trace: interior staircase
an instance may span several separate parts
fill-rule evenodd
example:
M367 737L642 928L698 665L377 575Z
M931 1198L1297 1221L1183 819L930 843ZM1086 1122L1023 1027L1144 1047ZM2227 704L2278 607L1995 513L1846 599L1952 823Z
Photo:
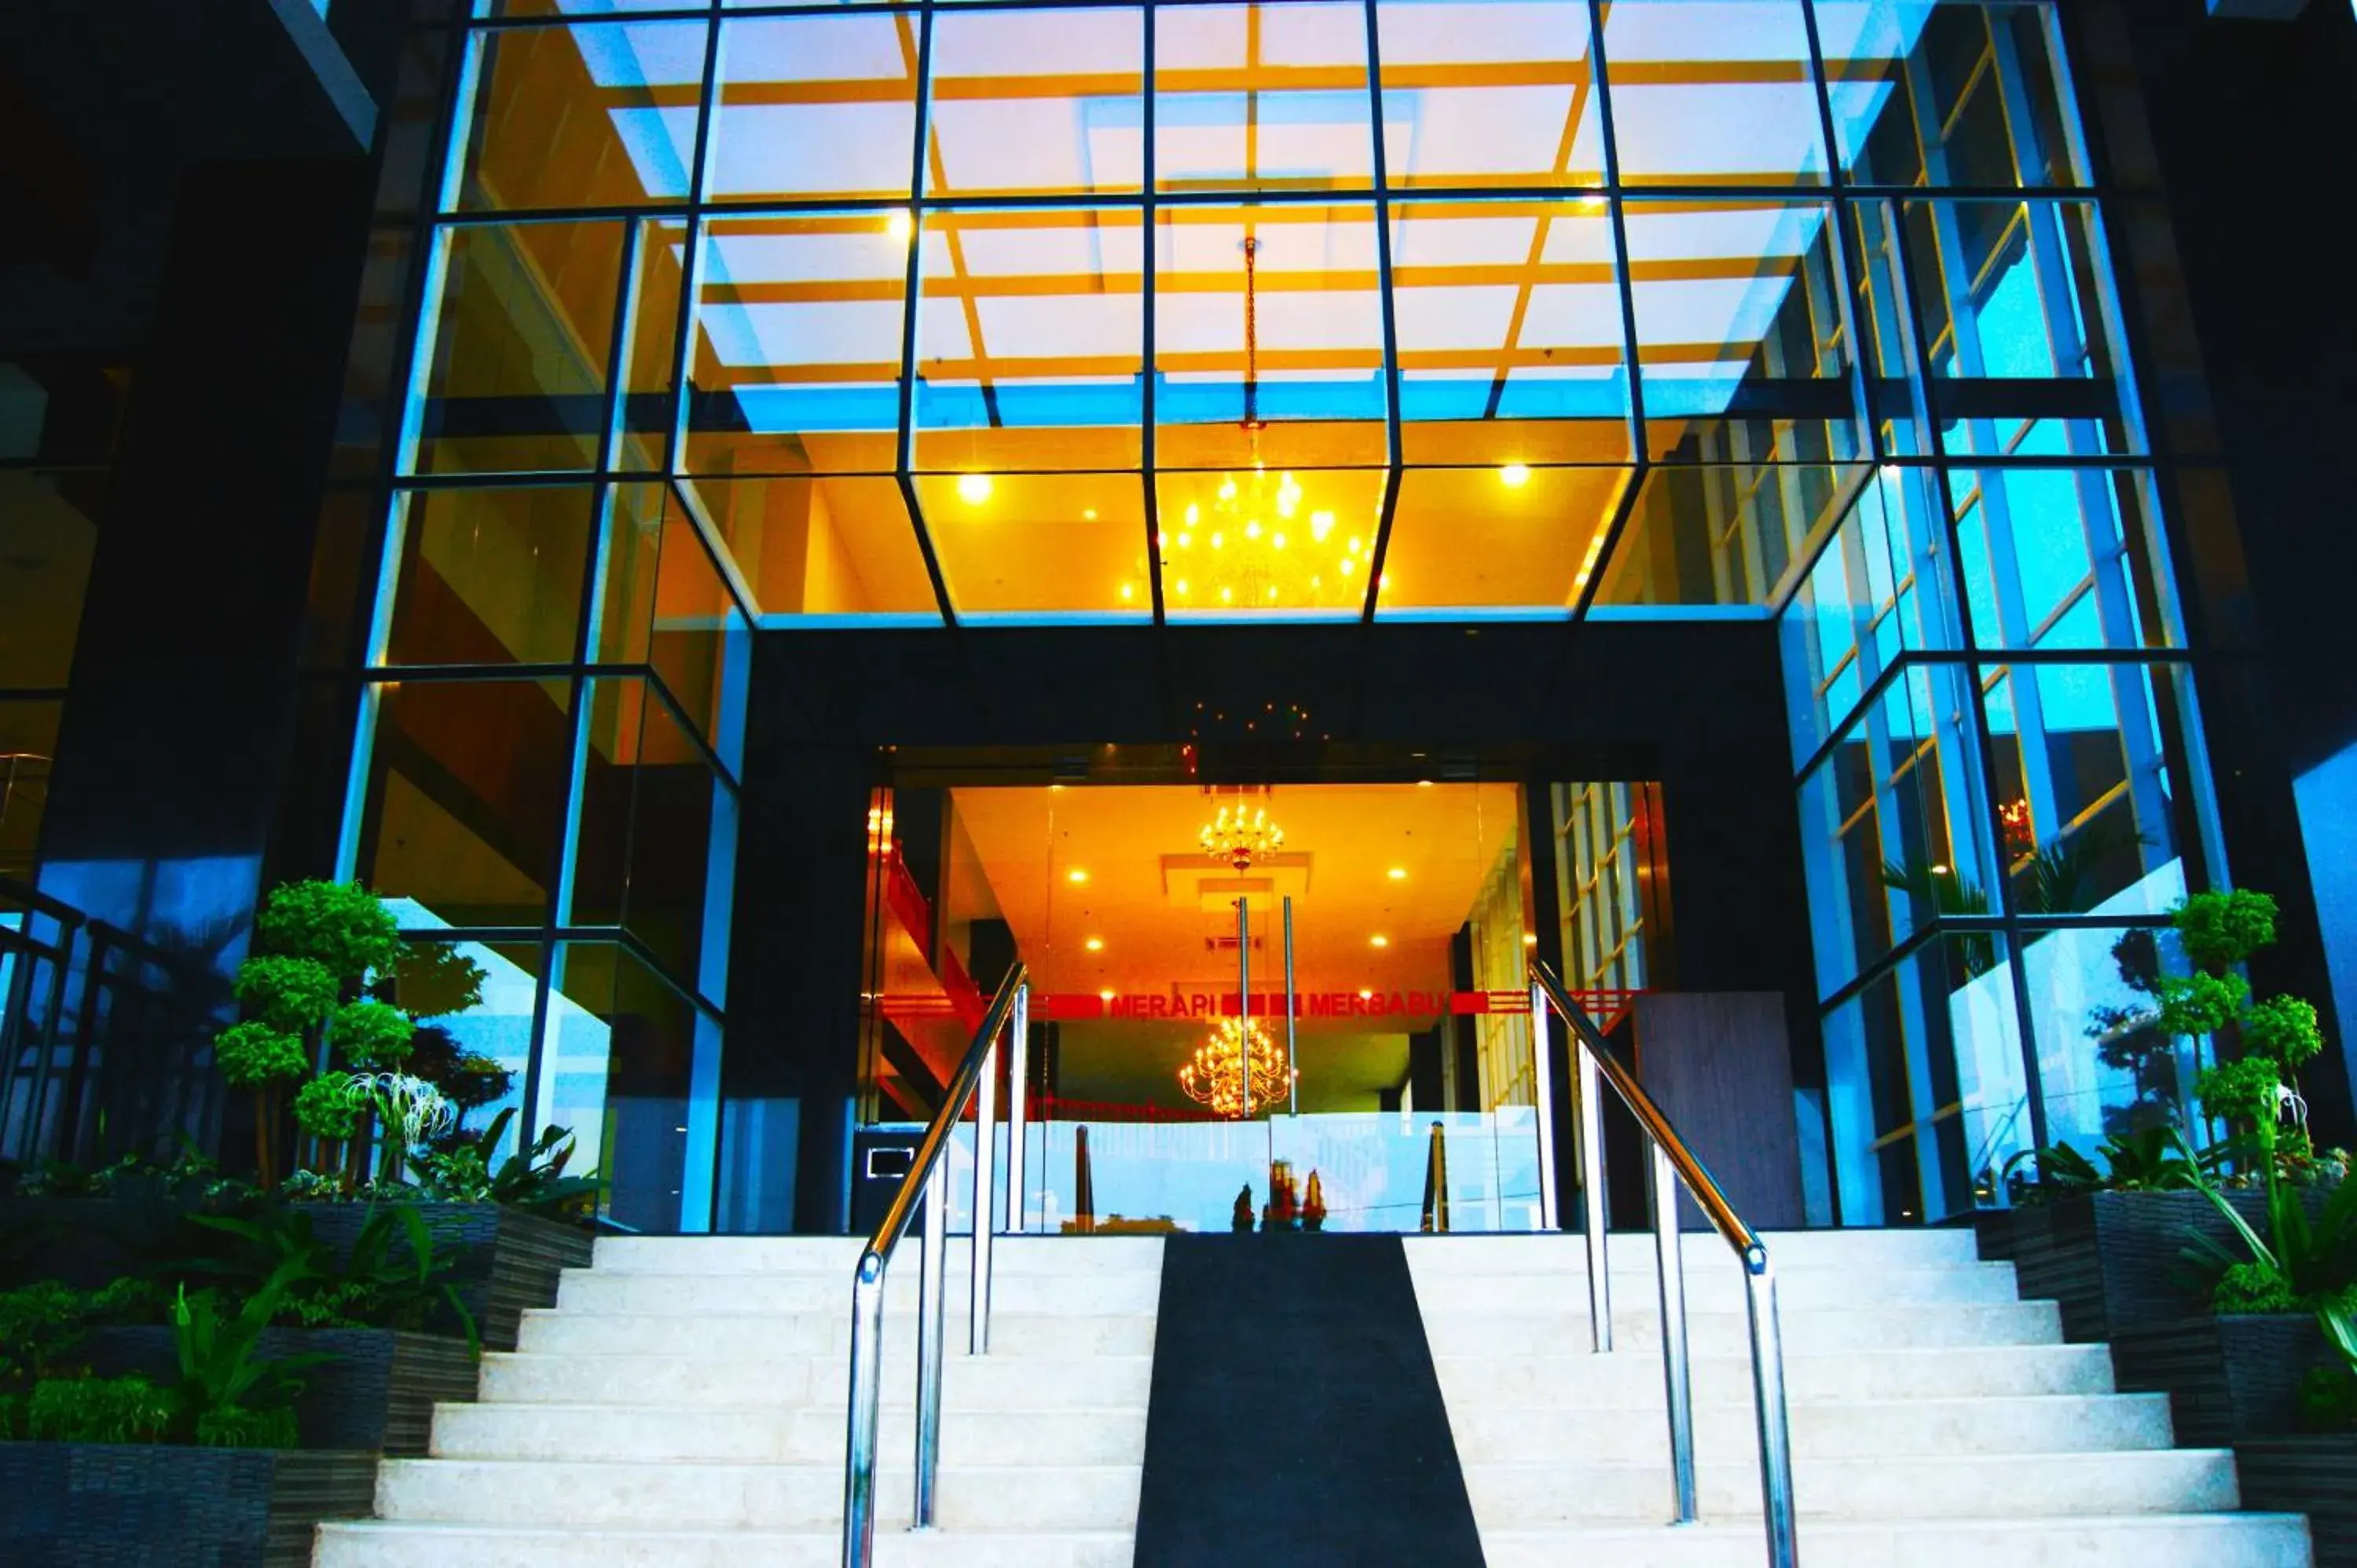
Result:
M832 1568L839 1562L853 1241L826 1239L603 1239L592 1270L567 1273L554 1310L527 1314L519 1351L486 1357L479 1402L441 1408L429 1457L384 1464L375 1520L321 1527L317 1568ZM1969 1230L1802 1233L1768 1238L1781 1288L1803 1563L1811 1568L2310 1568L2308 1527L2300 1518L2239 1513L2231 1454L2174 1449L2165 1397L2115 1393L2106 1349L2063 1343L2053 1306L2018 1300L2010 1265L1979 1262ZM1758 1568L1765 1561L1741 1274L1717 1236L1685 1238L1702 1524L1674 1530L1651 1238L1619 1237L1612 1250L1617 1350L1589 1354L1584 1245L1576 1235L1408 1238L1408 1269L1488 1568ZM1135 1553L1164 1247L1153 1238L1000 1238L990 1357L964 1355L965 1243L952 1245L939 1530L909 1533L917 1243L904 1247L888 1295L877 1563L895 1568L1129 1568ZM1336 1563L1307 1542L1237 1546L1237 1564ZM1236 1239L1237 1246L1321 1247L1300 1238Z
M386 1461L380 1473L377 1520L321 1527L317 1568L834 1568L840 1563L852 1273L861 1243L831 1239L607 1239L599 1240L592 1270L566 1273L555 1309L525 1315L518 1352L485 1356L479 1402L439 1408L429 1458ZM1159 1287L1161 1243L1155 1238L999 1238L989 1357L964 1355L967 1243L952 1243L938 1530L910 1534L919 1240L902 1246L888 1287L877 1556L881 1568L1130 1568L1136 1517Z
M1970 1230L1813 1232L1765 1238L1779 1280L1802 1561L1809 1568L2309 1568L2309 1533L2301 1518L2239 1513L2232 1452L2174 1449L2167 1396L2115 1393L2108 1349L2064 1343L2053 1305L2019 1300L2011 1264L1980 1262ZM1666 1528L1673 1509L1653 1249L1650 1235L1617 1237L1610 1251L1615 1352L1591 1355L1584 1241L1572 1235L1410 1238L1409 1265L1489 1568L1759 1568L1765 1557L1748 1332L1739 1265L1715 1233L1684 1238L1700 1525Z

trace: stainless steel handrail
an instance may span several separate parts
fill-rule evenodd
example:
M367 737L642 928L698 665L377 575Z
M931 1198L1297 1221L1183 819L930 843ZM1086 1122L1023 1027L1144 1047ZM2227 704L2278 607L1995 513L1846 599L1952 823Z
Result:
M948 1238L946 1150L969 1099L977 1102L969 1351L986 1354L996 1142L994 1125L998 1039L1011 1021L1018 1030L1028 1023L1028 967L1018 962L1003 982L948 1087L887 1213L860 1254L855 1272L845 1485L844 1568L869 1568L874 1557L876 1487L881 1412L881 1357L886 1276L894 1251L912 1222L920 1193L926 1219L920 1277L914 1529L931 1528L936 1512ZM1019 1147L1012 1152L1014 1184L1021 1183Z
M1577 1071L1581 1165L1593 1348L1601 1354L1612 1348L1599 1082L1608 1083L1635 1117L1652 1144L1651 1180L1675 1514L1674 1524L1694 1523L1697 1517L1691 1380L1677 1194L1682 1183L1711 1225L1734 1250L1745 1271L1766 1533L1770 1568L1796 1568L1798 1559L1786 1391L1775 1279L1766 1247L1635 1076L1618 1058L1591 1017L1571 999L1544 963L1529 965L1534 1052L1542 1062L1548 1049L1545 1015L1550 1007L1570 1029ZM1553 1182L1552 1169L1542 1169L1542 1188Z

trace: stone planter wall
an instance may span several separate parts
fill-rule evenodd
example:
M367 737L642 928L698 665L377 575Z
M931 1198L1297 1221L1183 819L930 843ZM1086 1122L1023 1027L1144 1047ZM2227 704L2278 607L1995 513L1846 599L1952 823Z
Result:
M215 1568L309 1568L316 1526L324 1519L366 1518L372 1507L377 1457L362 1453L14 1443L0 1447L0 1561L14 1568L157 1568L183 1563Z
M2315 1568L2357 1568L2357 1434L2259 1439L2236 1445L2236 1455L2243 1506L2247 1509L2306 1513L2310 1520Z
M2308 1370L2337 1359L2313 1317L2306 1315L2188 1317L2166 1323L2139 1325L2116 1331L2111 1344L2116 1380L2121 1391L2169 1393L2176 1435L2182 1446L2224 1447L2249 1440L2293 1435L2300 1432L2299 1387Z
M514 1350L522 1311L554 1305L561 1271L589 1266L595 1239L587 1230L492 1205L429 1203L417 1206L439 1252L457 1246L468 1250L452 1280L472 1316L486 1350ZM330 1245L349 1246L369 1217L369 1205L339 1203L298 1206L311 1216L315 1233ZM393 1244L396 1257L409 1253L405 1238ZM427 1326L456 1331L456 1325L433 1321Z
M397 1455L419 1455L427 1452L434 1406L438 1402L471 1402L478 1395L479 1368L462 1339L401 1330L273 1328L263 1335L258 1354L264 1360L315 1351L335 1355L339 1359L305 1369L300 1374L306 1387L296 1406L298 1434L305 1448L373 1451ZM141 1374L167 1382L178 1375L172 1331L159 1326L95 1329L85 1343L84 1355L99 1376Z
M2025 1206L2012 1211L2012 1257L2024 1299L2052 1299L2060 1305L2065 1337L2079 1344L2115 1340L2121 1329L2136 1325L2170 1322L2204 1314L2209 1305L2201 1293L2178 1282L2190 1231L2233 1244L2234 1231L2204 1194L2190 1192L2101 1193ZM2230 1200L2263 1234L2267 1221L2262 1192L2230 1194Z

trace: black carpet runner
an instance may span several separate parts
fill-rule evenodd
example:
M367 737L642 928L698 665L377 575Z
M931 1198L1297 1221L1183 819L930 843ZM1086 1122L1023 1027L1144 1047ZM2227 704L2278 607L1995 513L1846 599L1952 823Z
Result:
M1139 1568L1479 1568L1484 1559L1402 1246L1396 1237L1285 1235L1173 1236L1166 1242L1135 1564Z

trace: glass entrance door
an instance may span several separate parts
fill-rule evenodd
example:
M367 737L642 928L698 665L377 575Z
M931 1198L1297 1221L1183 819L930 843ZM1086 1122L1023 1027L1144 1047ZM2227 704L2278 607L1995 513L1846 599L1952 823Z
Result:
M1537 1107L1523 962L1530 924L1522 789L1513 784L1403 782L1244 789L1161 785L949 788L920 804L929 839L879 874L870 1046L879 1120L924 1118L926 1078L948 1071L967 1015L1017 957L1029 965L1034 986L1021 1210L1028 1231L1531 1230L1539 1224ZM905 791L888 814L905 830L919 805ZM1259 836L1222 830L1222 813L1263 825Z

